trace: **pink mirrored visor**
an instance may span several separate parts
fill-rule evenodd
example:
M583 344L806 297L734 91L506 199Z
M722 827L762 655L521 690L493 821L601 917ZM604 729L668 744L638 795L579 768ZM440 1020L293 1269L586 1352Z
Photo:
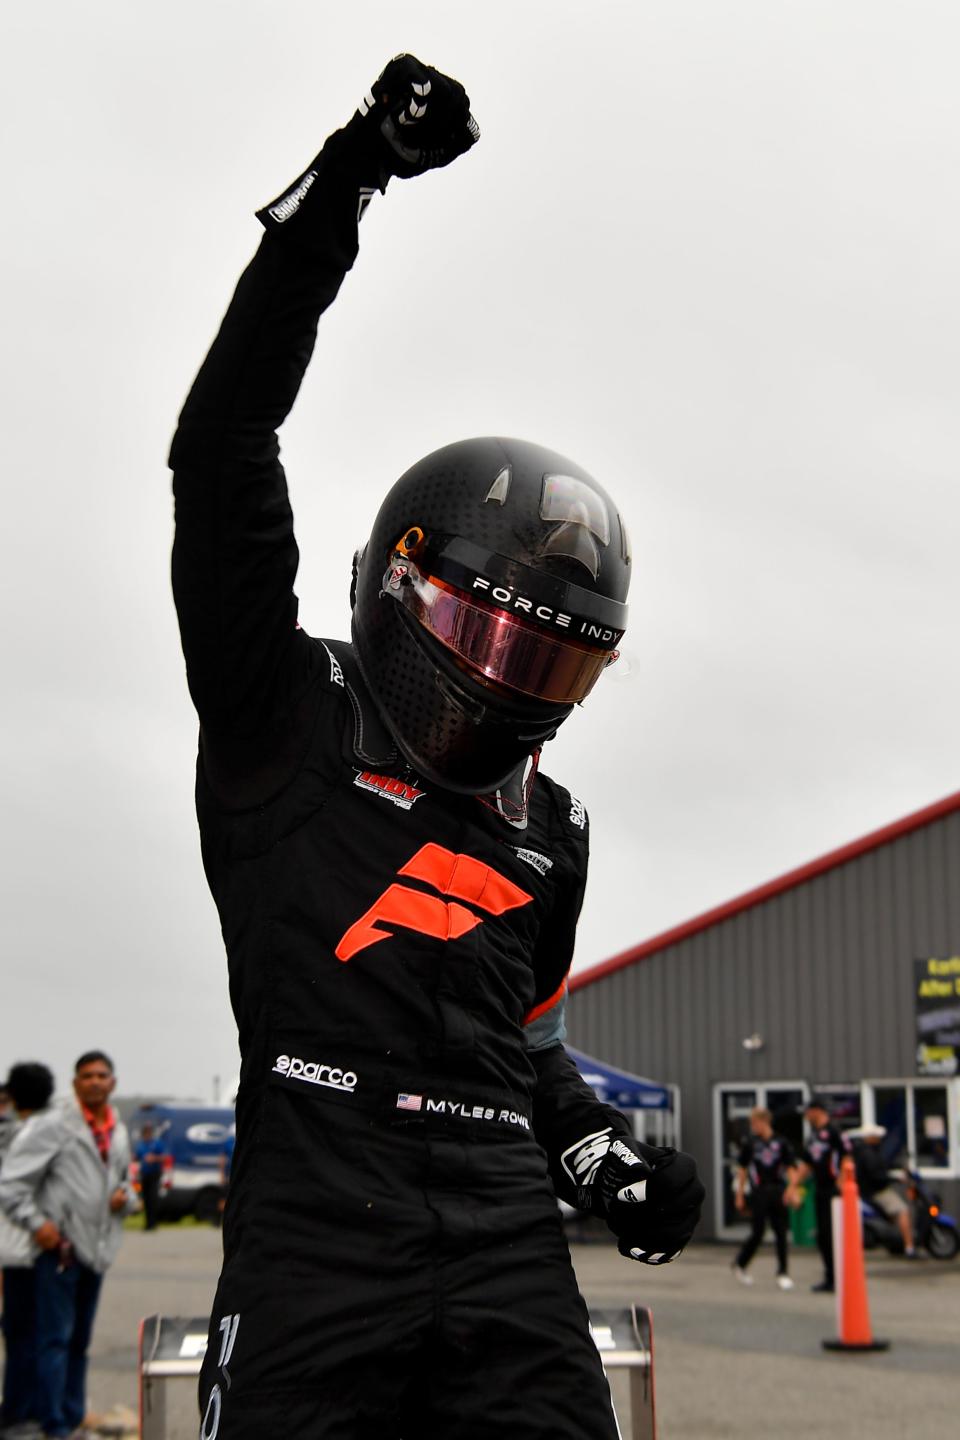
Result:
M384 575L383 594L398 601L427 631L474 670L493 681L537 699L566 704L581 702L589 693L600 674L617 656L617 650L590 648L500 609L476 604L469 596L441 581L423 575L411 560L397 556Z

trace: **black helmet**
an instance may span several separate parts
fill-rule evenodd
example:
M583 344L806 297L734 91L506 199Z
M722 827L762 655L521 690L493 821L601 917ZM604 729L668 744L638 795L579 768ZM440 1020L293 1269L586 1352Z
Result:
M501 787L552 735L614 656L626 624L630 555L627 533L617 509L606 493L580 466L538 445L513 439L479 438L451 444L419 461L396 482L381 506L368 543L357 557L352 632L359 665L386 726L417 773L447 788L469 794L487 794Z

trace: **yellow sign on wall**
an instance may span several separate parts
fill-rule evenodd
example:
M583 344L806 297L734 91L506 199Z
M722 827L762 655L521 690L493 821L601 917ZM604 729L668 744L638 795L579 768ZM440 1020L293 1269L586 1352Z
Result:
M960 955L948 958L915 959L914 963L916 1036L917 1040L917 1071L919 1075L949 1077L960 1072Z

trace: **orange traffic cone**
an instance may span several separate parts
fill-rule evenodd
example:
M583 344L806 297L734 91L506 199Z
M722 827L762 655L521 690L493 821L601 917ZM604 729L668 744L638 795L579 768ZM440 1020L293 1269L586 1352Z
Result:
M889 1348L889 1341L875 1339L872 1334L868 1304L863 1246L860 1200L853 1159L846 1157L841 1161L840 1197L833 1200L833 1236L837 1293L838 1337L822 1341L823 1347L832 1350L859 1351L884 1350Z

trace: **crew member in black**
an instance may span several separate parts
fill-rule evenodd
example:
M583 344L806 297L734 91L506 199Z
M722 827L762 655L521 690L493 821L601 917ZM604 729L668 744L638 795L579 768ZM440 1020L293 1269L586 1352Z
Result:
M788 1273L787 1239L788 1217L785 1192L794 1179L795 1157L790 1142L774 1133L771 1112L763 1107L754 1107L750 1117L750 1135L739 1154L735 1198L737 1212L747 1213L746 1189L749 1181L749 1210L751 1217L751 1231L733 1263L734 1273L741 1283L752 1285L753 1277L748 1274L748 1267L762 1240L768 1220L774 1235L777 1254L777 1285L784 1290L793 1289L793 1283Z
M625 528L609 495L579 466L534 444L496 439L458 442L416 464L392 488L354 565L352 644L312 639L298 626L294 581L298 556L275 432L295 400L324 312L356 257L358 219L391 176L406 178L451 162L479 137L462 86L406 55L388 65L353 117L286 192L258 214L266 231L184 407L171 453L178 519L172 572L190 688L201 721L196 800L205 870L221 916L242 1059L225 1253L200 1385L203 1440L269 1440L273 1437L478 1440L496 1432L520 1440L609 1440L616 1432L605 1382L570 1265L553 1192L606 1218L624 1254L653 1265L675 1258L694 1231L703 1192L690 1157L634 1142L628 1123L584 1085L562 1046L565 985L586 876L588 823L584 805L536 770L539 751L614 658L623 627L630 558ZM408 341L391 346L381 325L377 371L389 385Z
M815 1292L832 1293L835 1287L832 1222L832 1200L837 1194L841 1160L852 1151L841 1133L831 1122L826 1098L814 1094L806 1105L804 1113L810 1128L810 1135L800 1155L794 1178L797 1184L812 1174L815 1187L814 1197L818 1248L824 1265L824 1278L811 1287Z

